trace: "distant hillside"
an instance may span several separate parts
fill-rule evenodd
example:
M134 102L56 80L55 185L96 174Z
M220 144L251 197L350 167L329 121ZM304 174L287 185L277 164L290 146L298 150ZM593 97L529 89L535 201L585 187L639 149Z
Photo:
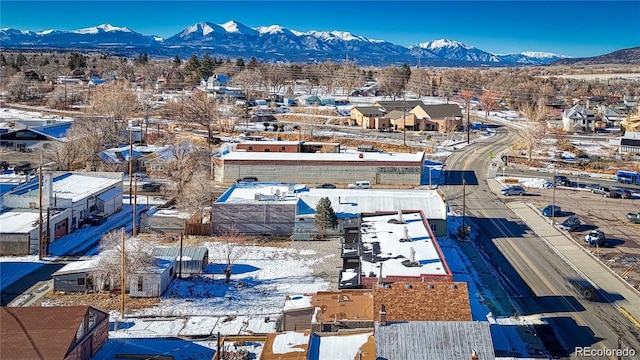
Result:
M621 64L640 65L640 46L631 48L618 50L607 54L593 57L583 58L565 58L551 62L549 65L587 65L610 64Z

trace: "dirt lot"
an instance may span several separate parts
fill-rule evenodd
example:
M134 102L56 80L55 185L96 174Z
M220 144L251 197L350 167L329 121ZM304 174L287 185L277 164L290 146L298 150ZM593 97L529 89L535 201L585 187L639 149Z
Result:
M568 190L557 188L556 193L556 204L560 206L563 211L563 216L557 217L556 221L561 222L569 216L574 215L579 217L583 224L577 231L570 233L572 238L602 260L609 267L624 278L633 286L640 289L640 225L629 222L625 215L629 212L638 212L640 208L640 198L626 199L613 199L594 194L588 191ZM553 191L549 189L532 189L527 200L540 209L553 202ZM602 247L593 247L585 244L584 239L585 235L595 228L600 228L606 235L606 244Z

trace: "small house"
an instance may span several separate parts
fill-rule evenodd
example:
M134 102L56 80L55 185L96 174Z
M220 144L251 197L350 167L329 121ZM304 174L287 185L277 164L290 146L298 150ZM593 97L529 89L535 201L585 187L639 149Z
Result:
M299 97L298 98L297 96L296 101L299 106L309 106L321 104L321 100L318 96L312 95L304 95Z
M152 252L152 256L159 257L163 257L176 259L177 263L176 271L180 274L201 274L203 271L203 267L208 264L209 260L208 255L208 249L205 247L183 247L182 250L178 247L160 247L158 248L154 248Z
M98 258L94 258L89 260L78 261L72 262L66 265L52 274L53 284L53 291L78 292L93 292L95 289L92 274L97 268Z
M129 278L129 293L131 297L159 297L166 291L176 276L176 258L159 257L155 257L155 265L149 267L144 270L140 271Z
M0 359L43 359L88 360L93 357L108 339L109 323L109 314L90 306L55 306L51 307L0 307Z
M565 110L562 116L563 130L569 132L595 132L595 113L584 105L577 105Z

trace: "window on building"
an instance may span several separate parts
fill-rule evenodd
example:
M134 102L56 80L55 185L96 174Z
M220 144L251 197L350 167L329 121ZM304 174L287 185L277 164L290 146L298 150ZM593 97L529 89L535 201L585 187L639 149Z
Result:
M286 149L285 145L284 147L283 145L281 148L282 151L285 151Z
M137 291L143 291L143 277L141 276L138 277L137 286Z
M81 286L84 285L85 285L85 278L78 278L77 281L77 285Z
M434 233L436 232L437 228L436 224L430 223L432 224L429 224L431 229Z
M269 150L268 148L263 151L265 152L270 152L270 148Z
M251 151L253 150L253 147L252 146L248 146L248 150Z

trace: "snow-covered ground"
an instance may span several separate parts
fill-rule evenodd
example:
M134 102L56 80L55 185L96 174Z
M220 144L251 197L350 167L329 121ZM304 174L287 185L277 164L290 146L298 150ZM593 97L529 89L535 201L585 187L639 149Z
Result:
M110 327L110 339L98 354L98 358L113 358L115 353L143 353L152 350L157 354L177 355L181 359L211 358L216 344L211 341L187 341L174 339L179 336L211 335L219 332L223 334L243 334L274 332L276 314L281 312L286 296L328 290L330 284L313 273L313 265L327 259L315 256L315 251L265 246L241 246L242 255L236 263L231 281L227 283L215 263L209 267L212 276L193 279L177 279L156 306L130 313L123 319L118 313L113 312ZM477 287L479 276L456 245L456 241L445 237L438 239L448 264L454 274L454 280L468 282L473 321L491 321L495 349L514 351L527 358L527 347L512 326L536 323L540 319L523 317L493 318L486 304L493 299L481 295ZM103 227L95 227L84 232L78 231L63 237L51 245L53 256L62 255L82 245L88 235L94 237L105 231L130 221L131 211L130 207L123 215L111 217ZM0 258L0 291L51 260L39 261L37 256ZM492 111L488 118L507 124L518 123L519 115L512 111ZM453 151L466 146L466 142L447 140L437 148L439 156L445 157ZM517 178L521 185L531 188L545 188L547 180L537 178ZM11 120L21 116L38 118L38 114L14 113L0 112L0 120ZM205 243L210 251L210 261L214 262L219 243ZM375 98L351 98L353 105L371 104ZM454 214L450 214L450 234L461 224ZM264 130L262 123L248 123L244 130ZM261 345L248 343L249 350L259 358ZM598 144L586 143L595 154L602 147ZM434 98L424 101L430 103L444 102ZM139 204L144 203L148 197L139 197ZM124 201L126 210L129 202L127 197ZM477 112L477 116L484 117L484 112ZM573 154L563 153L563 157L569 157ZM345 132L345 136L356 136Z

